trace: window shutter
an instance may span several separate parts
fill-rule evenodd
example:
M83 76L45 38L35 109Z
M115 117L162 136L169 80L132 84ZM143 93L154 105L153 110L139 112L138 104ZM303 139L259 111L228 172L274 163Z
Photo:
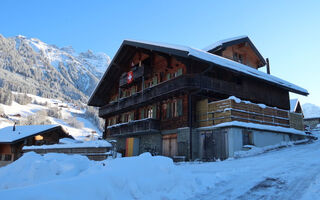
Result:
M177 76L178 76L182 75L182 68L179 68L177 72Z
M168 73L167 76L167 80L170 80L170 73Z
M140 112L140 119L144 119L144 109L141 109Z
M158 84L157 77L158 76L154 76L153 79L153 85L157 85Z
M170 118L171 112L171 103L169 103L171 102L167 103L167 107L166 116L167 119Z
M152 116L153 114L152 118L155 119L157 118L157 111L156 113L157 108L156 110L157 106L155 105L153 105L152 110L153 108Z
M178 116L182 116L182 107L183 107L182 103L182 99L178 99L177 103L178 105L177 104L178 110Z
M134 119L134 112L131 112L130 115L131 120L133 121Z
M124 123L125 122L124 119L124 114L122 114L121 117L121 122Z

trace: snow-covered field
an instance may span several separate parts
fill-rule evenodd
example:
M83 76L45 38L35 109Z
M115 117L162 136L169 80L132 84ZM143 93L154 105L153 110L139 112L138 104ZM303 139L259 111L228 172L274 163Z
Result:
M78 108L72 104L63 102L59 100L54 99L50 99L28 94L28 96L32 98L33 103L25 105L21 105L13 101L12 105L8 106L9 105L0 104L3 109L5 114L10 118L8 119L0 117L0 129L7 126L11 126L14 124L14 120L22 120L29 116L34 115L39 111L43 110L47 110L51 108L58 108L60 111L62 119L51 117L47 117L51 124L56 124L60 125L71 135L76 139L83 140L93 133L98 136L102 134L100 130L89 120L85 118L78 116L83 116L85 111ZM68 124L65 120L69 118L73 118L80 123L84 125L80 128L76 128ZM38 105L42 103L44 105Z
M14 163L0 169L0 196L4 199L104 199L110 200L115 199L159 199L163 200L176 199L202 200L223 199L319 199L320 189L320 142L317 141L311 144L305 144L272 151L260 155L237 159L231 159L221 162L199 163L184 163L174 164L170 158L160 156L154 157L147 153L143 154L138 157L122 158L103 161L90 161L85 157L78 155L48 154L41 156L32 152L26 154Z

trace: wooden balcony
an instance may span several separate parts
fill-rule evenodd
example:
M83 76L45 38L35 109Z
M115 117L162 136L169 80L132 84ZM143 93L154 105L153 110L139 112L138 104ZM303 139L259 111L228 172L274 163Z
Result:
M132 82L135 82L139 80L140 80L140 78L144 75L146 67L144 66L139 66L141 67L136 67L132 70L133 74L133 79L134 81ZM124 86L128 85L127 80L127 73L123 73L120 78L120 79L119 83L120 87L126 87Z
M124 123L107 127L108 135L113 136L119 136L132 135L145 134L152 133L156 133L160 131L160 121L156 119L148 118L146 119L136 120L126 123Z
M196 88L201 83L198 81L194 81L196 80L193 76L187 75L182 75L175 78L146 89L128 97L120 99L116 102L111 103L104 106L99 109L99 116L102 117L115 114L118 112L124 112L134 108L145 103L147 103L153 100L159 100L167 95L188 89Z
M266 88L266 93L262 93L258 91L257 87L253 87L247 84L238 84L235 82L231 82L215 79L204 75L198 74L191 75L182 75L168 81L166 81L154 86L143 90L129 97L123 98L115 102L108 104L104 106L99 109L99 117L106 117L111 116L118 113L123 112L129 111L142 105L150 104L153 101L159 101L179 92L186 91L190 92L197 91L208 91L221 94L228 96L236 96L242 99L246 99L255 102L259 102L263 103L267 105L274 106L284 109L286 109L287 104L286 99L278 99L280 100L274 98L275 95L268 95L271 93L278 94L273 91Z

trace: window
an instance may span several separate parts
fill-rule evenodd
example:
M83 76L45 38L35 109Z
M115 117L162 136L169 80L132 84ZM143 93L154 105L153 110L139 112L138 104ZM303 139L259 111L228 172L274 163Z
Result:
M11 161L12 157L12 155L10 154L5 154L4 162L5 161Z
M182 116L183 113L182 112L183 103L182 105L182 99L176 99L174 100L173 100L163 105L164 117L165 115L167 119L174 117L178 117Z
M238 62L243 63L244 63L243 56L243 55L238 53L234 53L233 55L233 59Z
M253 145L253 143L252 132L248 130L243 130L242 133L243 146L246 145Z

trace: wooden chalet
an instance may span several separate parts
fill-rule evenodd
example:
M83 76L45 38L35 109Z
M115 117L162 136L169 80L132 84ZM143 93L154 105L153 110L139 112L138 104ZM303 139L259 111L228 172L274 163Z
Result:
M23 146L39 145L50 144L57 144L61 138L71 138L73 137L66 133L62 127L58 125L29 125L25 126L10 126L0 129L0 167L14 161L19 158L22 154L22 150Z
M206 140L212 139L216 129L214 126L223 123L237 121L289 128L290 124L288 113L290 109L289 92L308 96L308 91L291 83L258 70L268 64L251 41L246 35L235 38L220 41L208 47L203 50L177 45L129 40L123 42L108 68L89 100L88 105L99 107L99 116L106 120L103 138L117 140L117 149L127 156L137 155L146 151L176 158L183 158L190 159L203 158L203 152L211 152L210 157L215 158L232 156L229 141L225 139L218 143L224 149L221 155L216 153L217 144L206 144ZM251 104L234 102L229 96L235 96ZM227 139L229 133L225 130L219 130L220 136ZM246 144L241 136L238 141L240 146ZM199 127L211 127L210 131L202 131ZM248 138L251 131L243 133ZM265 105L262 110L260 103ZM240 149L233 148L232 151Z

